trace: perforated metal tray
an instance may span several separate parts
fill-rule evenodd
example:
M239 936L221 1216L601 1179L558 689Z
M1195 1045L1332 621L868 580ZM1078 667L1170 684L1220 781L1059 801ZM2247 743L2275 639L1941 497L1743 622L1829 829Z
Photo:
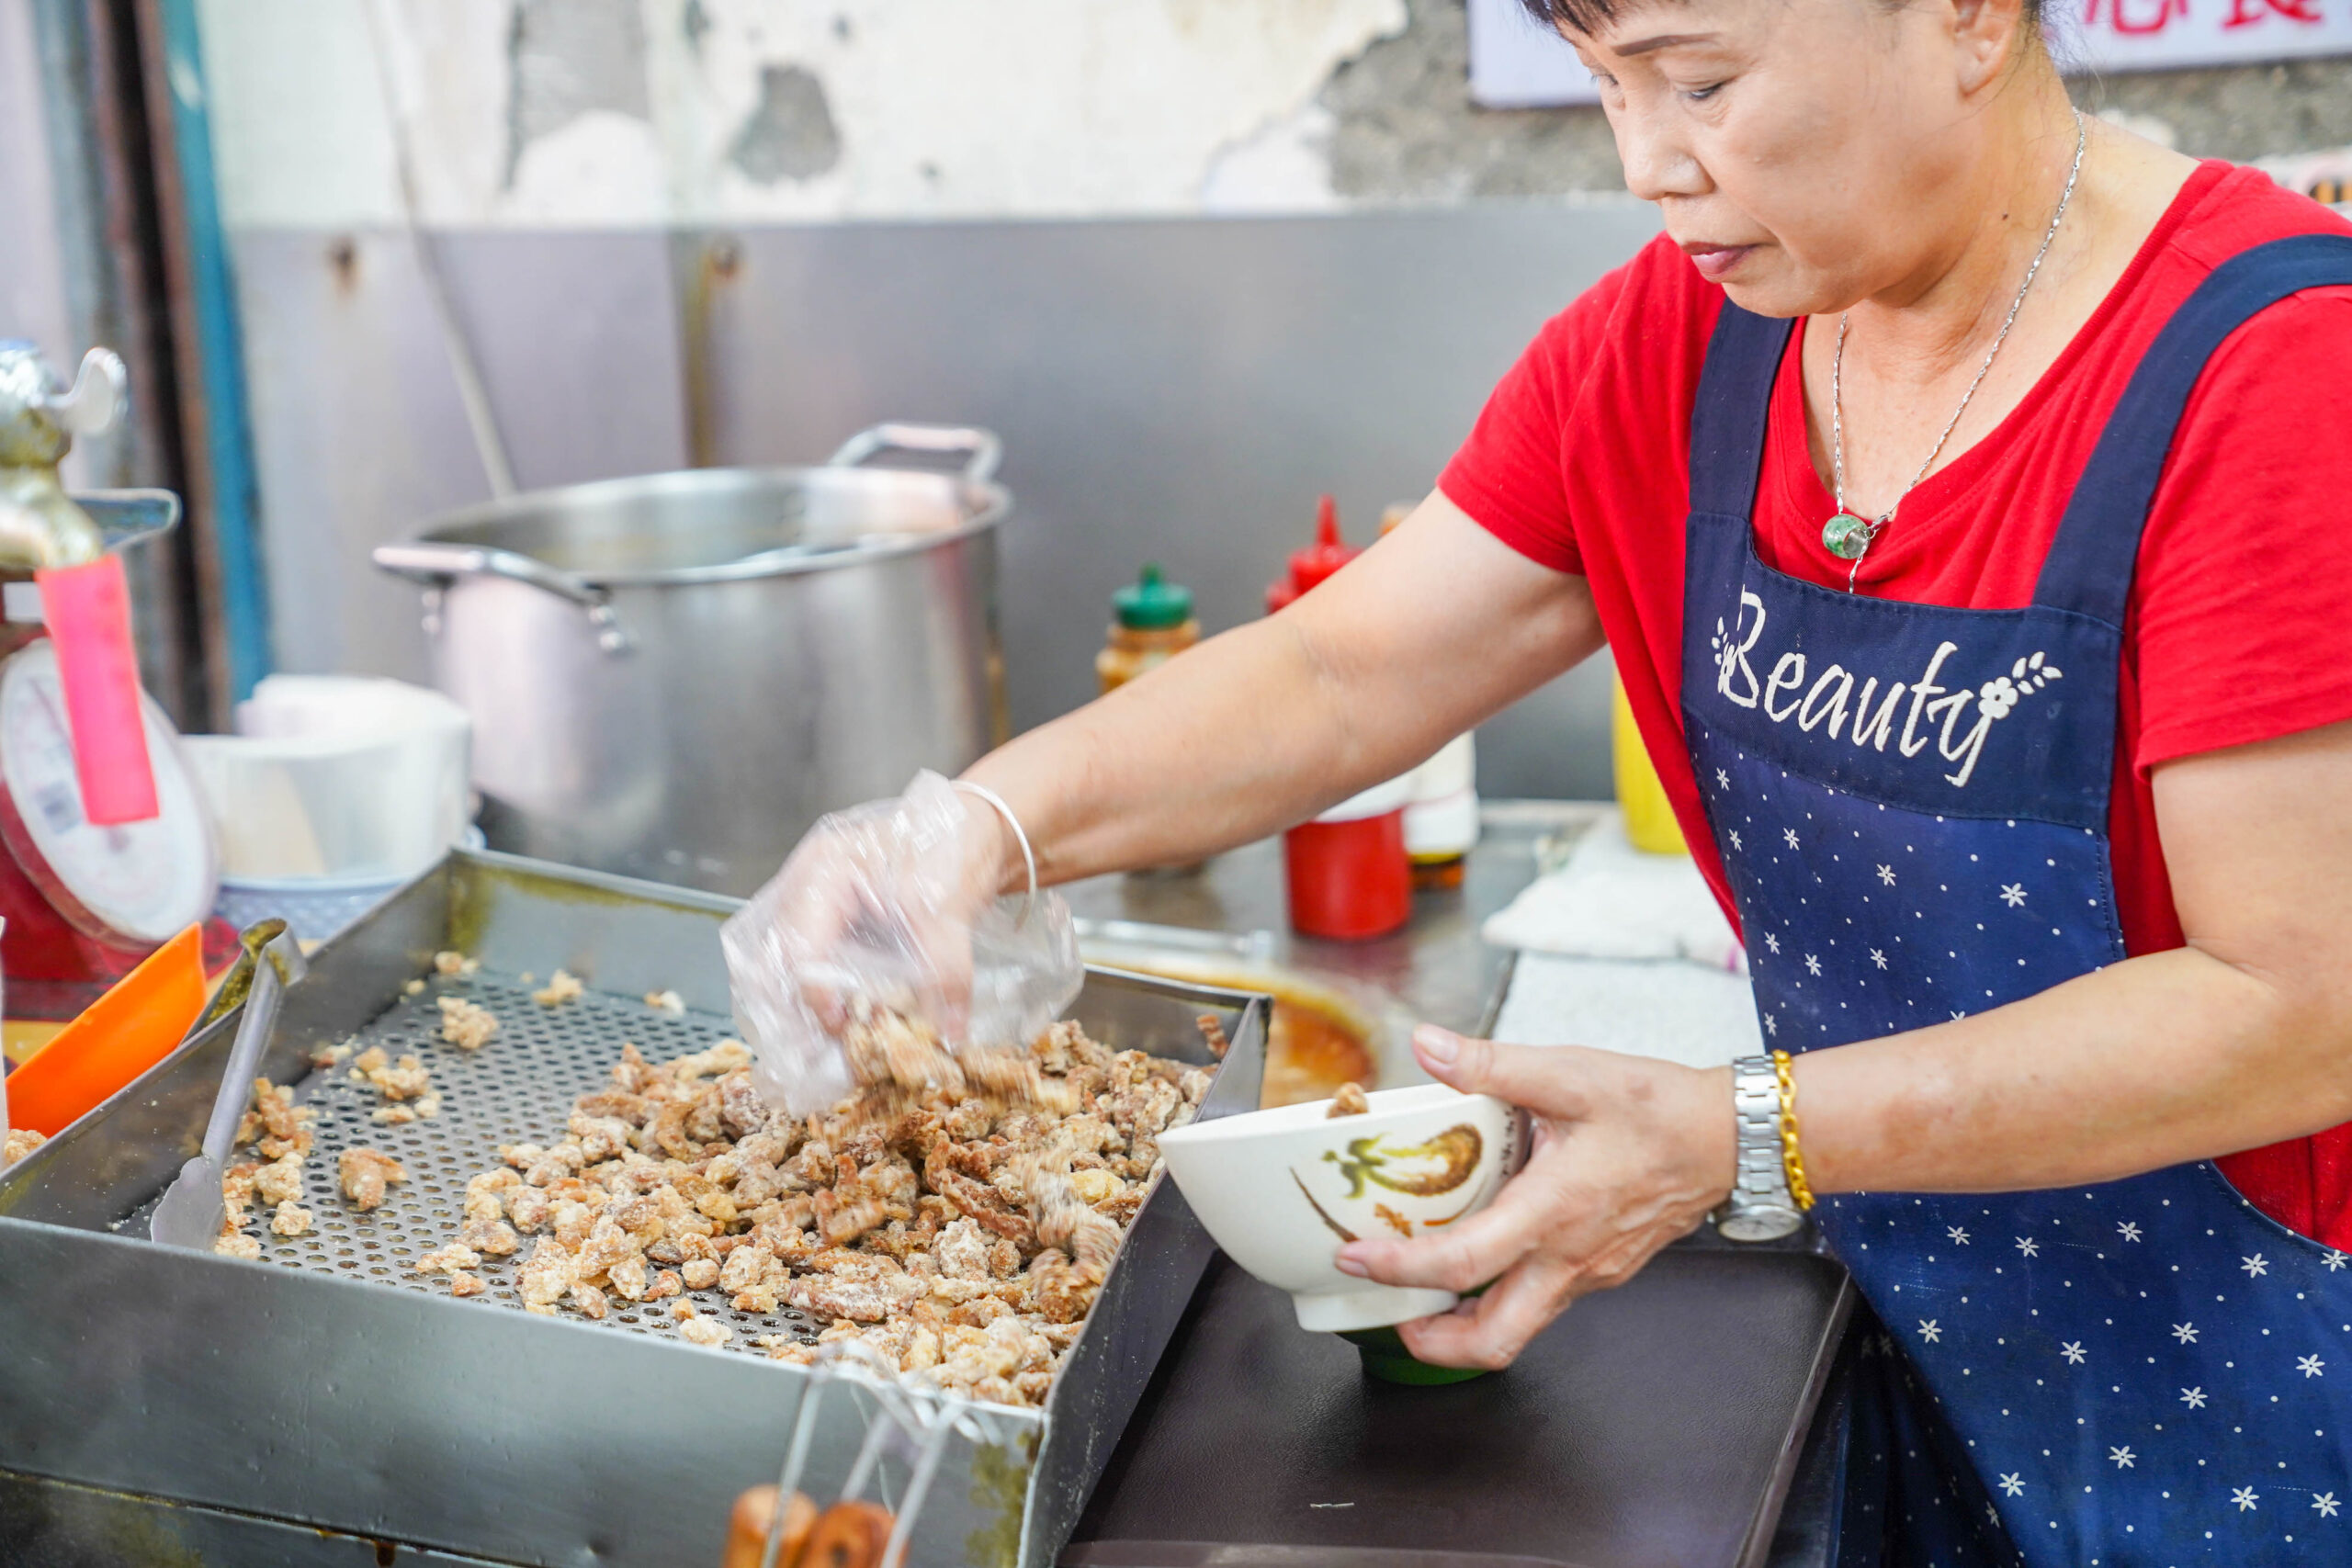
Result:
M301 1236L281 1237L268 1229L268 1205L256 1204L247 1231L260 1242L263 1262L450 1296L447 1276L417 1273L414 1260L458 1239L465 1184L472 1175L499 1168L502 1145L560 1141L574 1101L605 1087L624 1044L634 1044L648 1062L662 1063L733 1037L731 1021L702 1012L674 1014L595 990L549 1008L531 998L546 976L483 971L464 978L432 977L422 994L403 997L348 1040L354 1056L376 1045L395 1059L413 1055L428 1067L441 1111L434 1117L399 1124L376 1120L389 1103L345 1066L312 1070L295 1085L296 1103L314 1109L314 1148L306 1168L313 1229ZM717 1288L686 1293L699 1310L734 1331L726 1348L763 1356L754 1337L786 1333L811 1344L825 1324L788 1306L763 1315L737 1311ZM408 1176L375 1211L360 1212L343 1199L335 1180L340 1155L354 1146L373 1148L400 1160ZM474 1052L441 1041L441 996L458 996L490 1010L500 1024L490 1044ZM507 1259L485 1257L476 1272L490 1288L471 1304L520 1305L515 1275L529 1245ZM616 1298L605 1323L679 1339L666 1303L635 1306ZM144 1236L153 1202L125 1219L120 1234Z
M309 1175L315 1235L268 1239L261 1264L161 1248L144 1239L143 1213L196 1142L225 1060L234 1017L220 1021L0 1181L0 1472L185 1502L514 1563L659 1566L716 1561L735 1493L774 1474L807 1376L749 1349L752 1334L813 1330L797 1314L736 1314L713 1294L703 1305L737 1331L732 1349L680 1343L664 1314L632 1310L596 1323L522 1314L503 1264L484 1296L460 1301L409 1268L418 1253L454 1238L465 1179L495 1164L499 1144L559 1137L574 1099L601 1084L625 1039L656 1060L701 1048L729 1032L716 929L730 901L505 857L458 852L313 956L311 977L288 992L263 1070L320 1111ZM1044 1565L1063 1543L1213 1250L1172 1185L1161 1183L1144 1205L1044 1411L1003 1411L1004 1446L952 1452L923 1513L913 1562ZM1194 1016L1216 1012L1234 1041L1202 1112L1221 1115L1256 1105L1262 1059L1264 999L1098 970L1071 1013L1106 1044L1205 1063ZM438 1117L397 1127L372 1121L379 1098L337 1071L305 1077L314 1050L349 1039L428 1062L443 1105ZM359 1142L401 1157L412 1179L372 1216L353 1213L332 1186L336 1156ZM812 1490L838 1488L865 1428L856 1396L825 1403L809 1470ZM472 1056L434 1040L442 992L464 993L498 1014L500 1033ZM561 964L602 993L542 1010L518 979ZM404 990L447 947L480 957L479 975ZM675 988L690 1010L675 1018L637 998Z

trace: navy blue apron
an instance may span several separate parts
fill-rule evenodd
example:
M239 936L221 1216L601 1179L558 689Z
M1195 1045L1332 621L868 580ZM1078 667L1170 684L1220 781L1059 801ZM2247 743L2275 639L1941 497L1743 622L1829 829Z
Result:
M1792 579L1760 563L1749 536L1771 391L1792 327L1726 305L1710 345L1692 419L1682 706L1702 799L1740 911L1767 1045L1796 1051L1865 1040L2002 1006L2125 957L2107 834L2123 623L2142 528L2182 410L2214 347L2256 311L2303 288L2352 283L2352 238L2306 235L2257 247L2216 268L2151 344L2075 488L2028 608L1988 612L1877 600ZM2352 1286L2344 1255L2285 1229L2246 1204L2211 1165L2198 1162L2093 1188L1977 1196L1860 1195L1824 1200L1815 1217L1876 1314L1874 1387L1852 1430L1841 1564L2103 1566L2352 1562Z

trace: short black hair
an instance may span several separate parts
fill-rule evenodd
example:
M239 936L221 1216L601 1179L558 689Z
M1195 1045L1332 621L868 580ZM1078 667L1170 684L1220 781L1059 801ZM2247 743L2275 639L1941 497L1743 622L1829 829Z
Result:
M1521 0L1525 9L1538 23L1549 29L1564 26L1589 35L1622 13L1651 0ZM2022 0L2029 25L2039 28L2044 0ZM1897 6L1904 0L1893 0Z
M1623 0L1521 0L1525 9L1540 24L1548 28L1565 26L1588 34L1596 31L1600 24L1612 20L1623 7Z

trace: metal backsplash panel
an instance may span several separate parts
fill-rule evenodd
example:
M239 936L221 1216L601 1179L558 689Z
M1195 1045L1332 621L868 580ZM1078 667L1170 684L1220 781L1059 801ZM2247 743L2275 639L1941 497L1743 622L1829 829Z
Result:
M522 482L533 486L683 465L697 448L718 462L812 461L854 430L888 417L979 423L1002 434L1017 512L1004 533L1003 615L1014 723L1026 728L1090 697L1111 591L1151 558L1196 589L1210 630L1258 615L1263 586L1310 532L1316 494L1333 491L1352 538L1369 539L1382 504L1425 494L1503 372L1544 321L1657 231L1650 209L1630 204L1492 207L1443 212L1273 219L775 227L710 236L623 231L439 234L435 241L478 344ZM366 548L486 491L405 241L397 235L251 231L236 248L248 330L280 655L288 668L424 675L416 593L368 567ZM1483 732L1482 784L1490 795L1607 795L1606 676L1592 668L1531 697Z

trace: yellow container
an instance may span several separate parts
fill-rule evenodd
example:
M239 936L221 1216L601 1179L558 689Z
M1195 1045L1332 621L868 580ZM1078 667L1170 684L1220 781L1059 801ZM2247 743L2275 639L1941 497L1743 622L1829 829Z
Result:
M1687 844L1637 727L1622 682L1612 676L1612 753L1616 793L1629 840L1637 850L1657 854L1688 854Z

